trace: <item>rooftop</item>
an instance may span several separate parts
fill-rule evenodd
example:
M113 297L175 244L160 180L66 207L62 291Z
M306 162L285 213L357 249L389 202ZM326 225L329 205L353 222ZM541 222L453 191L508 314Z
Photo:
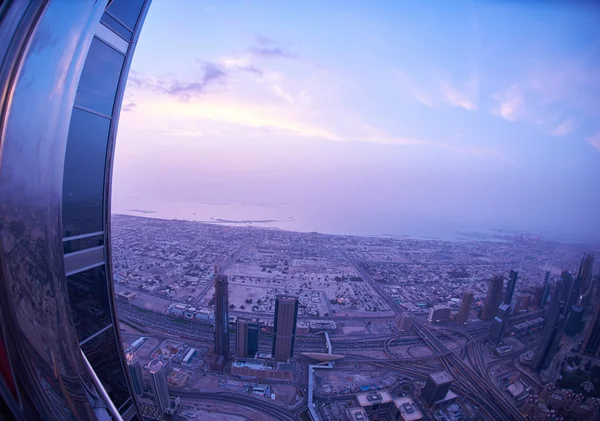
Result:
M374 391L363 393L356 394L357 400L362 407L371 405L376 404L387 403L392 401L392 398L388 391L382 390Z
M366 413L363 408L359 407L354 407L356 408L350 408L346 411L349 421L368 421L368 417Z
M398 397L393 400L396 406L400 412L404 421L410 421L422 419L423 415L418 407L410 397Z
M429 375L432 381L438 385L445 384L453 381L453 378L445 371L441 371L439 372L433 373Z

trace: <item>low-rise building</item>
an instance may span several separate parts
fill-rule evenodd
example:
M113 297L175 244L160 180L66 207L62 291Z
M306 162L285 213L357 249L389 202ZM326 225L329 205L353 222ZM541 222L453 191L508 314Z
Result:
M363 408L359 407L353 407L355 408L350 408L346 410L346 415L347 421L369 421L369 420L368 416Z
M371 421L386 420L389 414L393 400L388 391L380 390L379 391L375 391L357 394L356 399L361 408L363 408Z
M281 362L263 361L255 359L240 359L233 362L231 366L231 374L239 376L250 377L254 377L260 379L273 379L293 381L294 373L293 364L289 363Z
M436 323L450 321L451 319L451 311L450 307L443 305L439 305L430 308L429 313L428 321L431 323Z
M403 421L414 421L419 420L424 417L421 411L412 399L406 395L405 397L400 397L394 398L393 404L390 409L390 416L391 420L396 421L402 420Z

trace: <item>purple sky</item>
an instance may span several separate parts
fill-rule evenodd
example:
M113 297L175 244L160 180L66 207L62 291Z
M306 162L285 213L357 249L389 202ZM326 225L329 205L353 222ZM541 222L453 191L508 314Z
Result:
M327 215L351 212L367 215L406 215L407 221L500 227L565 238L600 240L600 43L600 9L592 6L549 6L542 2L447 2L343 1L317 2L232 1L221 3L153 0L134 59L120 123L114 179L114 210L127 208L141 198L162 201L199 200L220 202L293 204Z

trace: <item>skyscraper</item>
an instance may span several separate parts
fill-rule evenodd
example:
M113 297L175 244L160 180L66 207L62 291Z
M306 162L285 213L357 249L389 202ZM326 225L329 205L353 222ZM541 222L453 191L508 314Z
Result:
M490 331L487 339L495 345L497 345L503 342L504 335L505 331L511 311L510 305L503 303L498 308L495 316L492 320Z
M453 378L445 371L429 374L421 394L422 399L429 405L430 405L445 398L453 382Z
M481 315L481 319L485 321L490 320L495 316L496 310L502 301L502 297L503 279L501 275L494 275L492 279L489 281L487 294L485 298L483 307Z
M506 295L504 301L505 304L511 305L516 285L516 283L518 276L518 272L514 270L511 270L509 274L509 279L508 279Z
M250 320L242 318L238 318L236 325L236 357L244 358L247 357L254 357L258 351L258 345L259 325L258 320Z
M458 312L456 318L457 323L461 324L465 324L467 322L469 313L471 308L473 297L474 296L473 291L467 289L463 295L462 301Z
M600 351L600 301L598 301L596 305L593 313L587 323L586 331L583 343L582 342L581 353L591 355L597 355Z
M550 275L550 271L546 271L545 273L544 282L543 286L544 290L540 307L541 308L545 307L548 302L548 299L550 295L550 281L549 283Z
M169 395L165 369L162 362L158 359L154 359L149 363L148 368L150 373L151 385L155 401L160 410L164 413L170 406L170 399Z
M110 220L110 199L113 159L118 122L130 65L150 0L39 2L26 0L17 2L0 2L0 72L2 121L0 167L0 245L18 244L18 250L0 246L0 329L6 357L1 361L18 376L18 381L6 380L14 386L14 398L2 392L1 412L17 410L16 419L58 419L97 420L95 409L105 406L113 419L142 419L125 358L114 300ZM100 382L91 384L92 375L97 375Z
M297 297L289 296L277 296L275 306L274 325L274 329L272 349L273 358L277 361L286 361L293 356L295 337L298 308L299 303Z
M570 337L574 336L581 332L583 327L583 307L576 305L574 305L568 315L565 324L565 334Z
M560 298L562 305L562 314L566 315L568 311L567 307L570 300L573 287L573 277L571 273L567 270L563 270L561 274L561 285L562 283Z
M138 396L142 396L144 392L144 381L143 377L141 364L138 358L133 352L126 353L127 364L132 381L132 385L135 393Z
M229 357L229 336L228 327L229 319L228 280L226 276L218 275L215 280L215 330L214 353L218 356L222 356L226 361Z
M562 302L561 297L564 296L563 292L564 285L559 281L555 287L545 323L543 335L534 357L532 369L537 372L549 366L558 348L560 338L562 334L561 329L561 311Z
M594 255L585 253L584 254L581 260L579 269L578 273L578 277L581 278L581 292L586 294L591 287L592 275L594 263Z

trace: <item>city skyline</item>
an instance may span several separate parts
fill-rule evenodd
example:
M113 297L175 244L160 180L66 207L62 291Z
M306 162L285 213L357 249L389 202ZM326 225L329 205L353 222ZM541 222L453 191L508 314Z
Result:
M265 3L226 5L197 4L180 14L174 3L157 1L151 9L138 46L127 87L115 161L113 211L147 210L166 218L281 219L295 217L297 230L364 235L417 235L429 225L434 233L463 227L508 229L570 240L599 240L598 195L589 196L600 176L600 128L594 99L599 95L597 28L593 25L597 7L535 3L459 2L451 5L379 2L367 6L353 3L340 9L340 3L284 7ZM239 207L231 212L216 205L225 203Z

